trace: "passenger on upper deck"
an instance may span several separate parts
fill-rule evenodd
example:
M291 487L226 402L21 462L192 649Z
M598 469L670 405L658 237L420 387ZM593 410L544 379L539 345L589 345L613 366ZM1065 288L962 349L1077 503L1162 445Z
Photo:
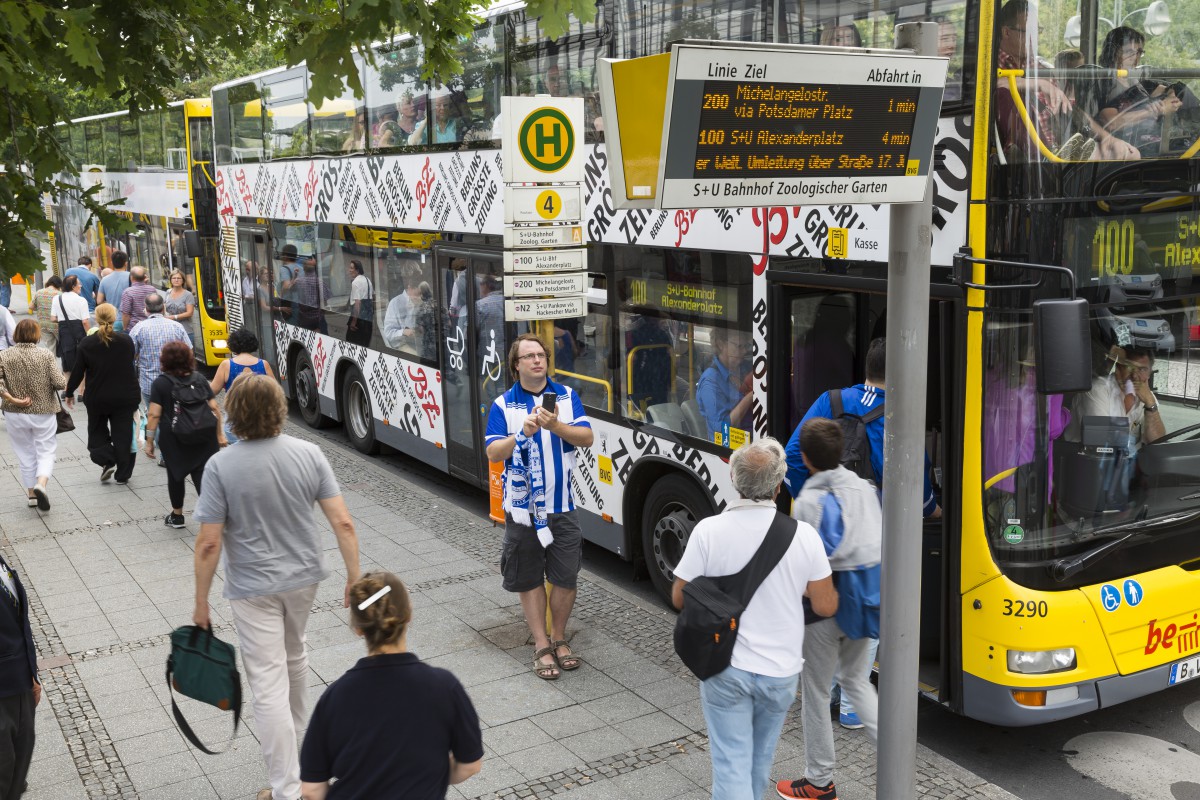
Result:
M1068 98L1060 87L1048 78L1021 77L1016 82L1018 91L1024 94L1029 118L1039 138L1046 148L1065 160L1138 159L1141 153L1128 143L1111 135ZM1049 68L1028 46L1036 37L1036 13L1028 0L1011 0L1002 7L997 19L999 46L997 65L1000 69L1027 70L1038 66ZM996 103L996 119L1004 151L1010 159L1038 160L1038 149L1027 129L1010 91L1007 79L1000 79L997 84Z
M461 140L469 121L462 118L460 110L453 101L451 90L447 87L443 86L434 91L432 116L434 120L431 144L453 144ZM429 122L429 114L418 123L408 142L413 145L425 144Z
M1171 87L1152 81L1117 76L1099 96L1098 118L1108 130L1137 147L1156 144L1161 140L1164 117L1175 114L1183 105L1183 101ZM1100 65L1113 70L1126 70L1138 67L1144 51L1144 36L1132 28L1122 26L1112 30L1105 38L1099 58Z
M828 46L859 47L863 46L861 35L856 26L849 24L826 28L821 32L819 44Z
M408 144L418 125L418 110L411 91L405 91L395 105L394 109L384 113L383 119L378 125L375 144L379 147L390 147Z
M366 146L367 132L367 112L365 108L357 108L354 121L351 131L343 143L342 148L343 152L358 152L364 150Z

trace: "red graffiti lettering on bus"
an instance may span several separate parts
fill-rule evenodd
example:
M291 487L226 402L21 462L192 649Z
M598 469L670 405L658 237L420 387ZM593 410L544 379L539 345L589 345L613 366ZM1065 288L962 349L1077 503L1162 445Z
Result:
M429 389L427 377L424 368L419 367L415 368L410 366L408 370L408 374L413 383L417 398L422 401L422 407L427 416L428 424L432 428L441 412L435 393Z
M252 207L253 197L244 169L239 169L234 174L235 179L245 210L249 211Z
M303 189L303 194L306 204L305 219L310 218L316 193L317 186L319 181L315 163L312 163Z
M228 224L232 225L235 214L227 188L224 171L218 170L215 177L215 186L218 203L218 215Z
M762 246L761 255L753 264L754 275L761 275L765 270L768 259L771 244L780 244L784 239L788 231L789 221L786 207L764 207L752 209L752 217L754 224L762 230ZM798 217L800 213L800 207L792 207L792 218ZM771 231L773 218L778 226L778 231Z
M313 357L313 367L316 379L318 386L321 382L325 367L327 366L328 355L325 350L322 339L317 337L316 348Z
M690 229L690 225L694 220L698 212L694 209L690 210L681 210L676 212L675 217L675 225L677 229L677 237L674 246L679 247Z
M435 174L431 167L431 159L427 157L423 166L420 178L416 187L416 198L418 202L418 211L417 220L421 222L423 213L428 203L435 179Z

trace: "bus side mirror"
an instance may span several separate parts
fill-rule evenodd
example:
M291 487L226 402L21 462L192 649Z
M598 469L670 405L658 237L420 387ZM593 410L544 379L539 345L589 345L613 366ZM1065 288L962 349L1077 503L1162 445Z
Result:
M1091 347L1088 325L1088 302L1081 298L1071 299L1049 299L1034 301L1033 306L1037 391L1044 395L1086 391L1090 390L1092 382L1091 367Z
M200 233L195 230L185 230L183 234L184 236L185 254L187 258L192 259L202 258L203 254Z

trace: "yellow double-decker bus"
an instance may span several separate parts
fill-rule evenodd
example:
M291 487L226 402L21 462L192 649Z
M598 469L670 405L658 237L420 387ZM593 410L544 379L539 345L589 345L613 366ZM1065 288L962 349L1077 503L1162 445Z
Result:
M1029 725L1076 715L1172 687L1196 675L1200 664L1200 410L1200 370L1190 364L1196 349L1200 213L1194 60L1200 21L1162 14L1162 2L1118 14L1107 1L1006 5L990 0L932 0L923 4L829 0L772 6L751 0L627 4L600 0L597 19L547 43L519 3L491 9L463 48L466 70L439 88L419 79L420 44L400 38L360 64L364 97L307 104L308 72L303 64L231 81L214 89L215 174L231 317L257 331L286 391L311 426L341 423L354 446L371 453L385 445L482 488L490 484L482 442L485 409L509 385L505 346L526 329L544 336L554 377L578 392L596 431L596 445L579 453L572 496L586 539L639 565L665 596L695 522L736 500L726 463L733 446L769 434L785 441L822 393L864 381L867 348L886 328L888 208L834 204L685 211L616 210L597 94L596 60L659 54L681 37L889 48L900 22L936 21L950 69L936 136L926 444L932 492L943 514L924 523L921 630L922 691L956 712L1007 725ZM583 214L575 233L587 242L585 315L530 324L504 320L506 242L499 145L499 97L544 93L585 98ZM1071 287L1087 301L1093 354L1084 358L1093 389L1064 396L1038 393L1039 360L1031 310L1034 300L1067 296ZM805 75L794 82L837 84L838 76ZM828 255L835 230L846 257Z
M224 289L219 264L214 182L212 176L212 116L209 98L179 101L162 110L142 113L134 119L126 111L78 119L59 127L58 135L79 166L82 190L101 184L101 201L124 200L116 209L134 225L131 232L112 232L95 219L71 195L52 198L48 209L55 226L55 251L61 270L73 266L81 255L90 256L95 271L111 265L112 252L126 252L130 265L147 267L154 285L166 291L171 270L182 271L186 286L197 298L191 325L198 361L215 367L228 354Z

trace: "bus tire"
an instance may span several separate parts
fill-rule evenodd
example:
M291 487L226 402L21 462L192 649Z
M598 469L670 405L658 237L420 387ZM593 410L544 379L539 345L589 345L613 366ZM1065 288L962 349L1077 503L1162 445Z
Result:
M302 417L309 426L317 429L326 428L333 424L333 420L321 413L317 379L311 360L306 351L300 350L296 356L292 380L293 395L296 399Z
M674 569L682 556L693 529L698 521L712 513L712 502L694 482L680 474L667 474L654 483L647 495L642 518L642 538L645 563L655 588L671 606L671 590L675 579Z
M369 455L377 455L381 446L376 440L369 388L360 370L354 366L348 367L341 384L341 413L345 434L352 444L359 452Z

